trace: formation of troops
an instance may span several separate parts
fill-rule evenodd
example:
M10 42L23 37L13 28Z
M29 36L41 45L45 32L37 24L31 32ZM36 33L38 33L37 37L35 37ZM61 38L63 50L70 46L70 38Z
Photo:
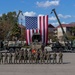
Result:
M51 53L51 52L46 50L45 48L44 50L38 49L39 50L32 49L34 50L30 49L31 50L24 49L26 50L23 49L21 50L16 50L13 54L12 52L8 53L7 52L3 53L0 52L0 64L52 64L50 63L54 64L58 64L56 63L62 64L63 62L63 53L61 52L57 53L55 52ZM58 58L58 62L57 60Z

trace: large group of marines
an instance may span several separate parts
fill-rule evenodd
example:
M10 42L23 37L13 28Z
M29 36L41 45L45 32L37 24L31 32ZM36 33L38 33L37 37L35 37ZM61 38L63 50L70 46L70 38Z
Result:
M34 50L30 49L31 50L24 49L26 50L23 49L21 50L16 50L13 54L12 52L8 53L7 52L3 53L0 52L0 64L58 64L56 63L62 64L63 62L63 53L61 52L57 53L55 52L51 53L51 52L46 50L45 48L44 50L38 49L39 50L32 49ZM58 62L57 59L57 55L58 57Z

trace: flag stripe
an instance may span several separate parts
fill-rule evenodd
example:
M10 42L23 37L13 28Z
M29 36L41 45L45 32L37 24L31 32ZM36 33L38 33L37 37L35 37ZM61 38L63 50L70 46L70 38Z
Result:
M26 32L26 44L28 45L27 33L27 29L25 32Z
M36 29L36 33L38 33L38 29Z
M43 45L45 42L45 16L43 16Z
M30 34L28 29L27 31L27 38L28 46L30 43Z
M39 25L40 29L39 27L40 30L40 34L42 39L42 30L41 21L41 17L38 18L40 18L39 23L40 23Z
M41 20L42 24L42 43L44 43L44 17L42 15L42 22Z
M30 29L30 42L32 42L32 39L33 31L34 30Z
M45 41L46 45L48 42L48 15L44 16L46 17L45 20L46 18L45 23L45 38L46 36Z

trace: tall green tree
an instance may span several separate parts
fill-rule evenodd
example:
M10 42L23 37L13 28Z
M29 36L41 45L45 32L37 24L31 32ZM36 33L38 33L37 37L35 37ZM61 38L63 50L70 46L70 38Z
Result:
M13 35L18 37L19 35L20 37L20 29L18 25L18 19L17 14L14 10L14 12L9 12L6 14L2 14L2 16L0 18L0 34L1 34L0 38L5 39L6 38L7 39L8 38L10 40L9 38L11 37L12 39L11 35L12 37ZM3 31L3 32L2 33L2 31Z
M71 30L73 36L75 36L75 27L72 27Z
M16 37L19 38L20 38L21 30L17 23L16 22L12 29L11 34L11 35Z

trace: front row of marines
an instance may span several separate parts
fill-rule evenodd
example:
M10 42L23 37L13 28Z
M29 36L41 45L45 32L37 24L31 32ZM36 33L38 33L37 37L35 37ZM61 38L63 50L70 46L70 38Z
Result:
M27 64L27 63L31 64L35 63L36 64L40 63L38 64L42 63L41 64L45 63L49 64L50 63L54 63L52 64L59 63L59 64L63 63L63 56L62 52L60 52L57 54L56 52L52 53L50 53L50 51L45 50L47 49L43 50L39 50L41 49L35 50L30 49L29 52L26 48L26 50L21 49L23 50L18 50L14 52L16 53L10 53L12 52L8 53L0 53L0 61L1 65L2 63L6 64L10 63L8 64L18 64L19 62L19 64L23 63ZM57 57L58 55L58 59L59 59L57 63Z

